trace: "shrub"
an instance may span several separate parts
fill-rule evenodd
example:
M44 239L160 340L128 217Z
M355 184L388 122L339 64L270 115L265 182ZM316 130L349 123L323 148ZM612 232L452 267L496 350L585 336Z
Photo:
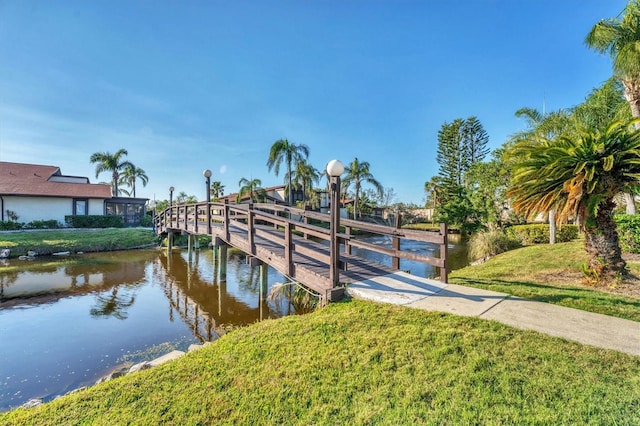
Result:
M149 215L144 214L140 219L140 226L145 227L152 227L153 225L153 218Z
M549 244L549 224L529 224L527 225L518 225L512 226L507 229L507 233L510 237L519 239L523 245L540 244ZM556 237L556 242L568 242L578 238L578 227L575 225L563 225L557 228Z
M486 258L517 248L522 247L519 239L509 235L501 230L491 230L489 231L481 231L473 234L470 239L469 244L468 255L470 260L474 260Z
M57 229L61 227L61 224L56 220L37 220L28 223L23 227L26 229Z
M111 227L116 228L122 228L124 225L123 220L121 216L111 215L104 216L96 215L87 215L85 216L65 216L65 221L68 226L76 228L107 228Z
M0 230L21 230L24 224L20 222L10 221L0 221Z
M620 241L620 246L624 252L635 253L640 253L640 215L635 215L619 214L614 216L614 219L617 225Z

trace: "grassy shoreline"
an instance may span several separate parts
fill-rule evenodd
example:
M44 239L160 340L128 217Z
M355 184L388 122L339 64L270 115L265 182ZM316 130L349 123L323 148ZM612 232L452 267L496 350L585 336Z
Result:
M133 249L140 248L147 248L158 244L158 238L150 228L109 228L107 229L67 229L27 231L6 231L0 232L0 249L7 248L11 250L11 258L26 255L28 251L33 251L40 256L44 256L59 252L96 252Z

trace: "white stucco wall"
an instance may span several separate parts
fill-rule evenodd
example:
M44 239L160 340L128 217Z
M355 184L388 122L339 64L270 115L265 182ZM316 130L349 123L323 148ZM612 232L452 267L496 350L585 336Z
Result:
M28 223L37 220L56 220L64 225L65 221L65 216L73 214L73 198L35 197L23 197L3 196L3 206L4 220L9 220L6 210L10 210L14 212L18 215L18 222ZM88 215L104 215L104 201L100 199L96 200L90 199Z

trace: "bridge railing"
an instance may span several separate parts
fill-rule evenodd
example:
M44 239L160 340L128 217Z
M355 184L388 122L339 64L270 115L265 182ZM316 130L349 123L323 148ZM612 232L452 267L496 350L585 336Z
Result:
M402 229L400 225L400 216L397 215L394 227L343 218L340 219L341 228L337 235L339 242L344 248L343 253L347 255L342 258L343 269L348 268L348 261L354 247L390 256L393 269L400 269L400 258L427 264L439 268L440 272L440 279L446 283L448 279L447 255L448 249L448 228L446 224L442 223L438 232ZM289 217L296 224L295 228L302 232L305 236L312 236L318 239L329 241L329 235L330 215L291 207L268 204L257 204L255 208L270 210ZM439 257L433 257L402 250L403 242L409 241L429 243L437 245L439 250ZM359 236L371 234L390 238L391 248L364 241ZM319 224L314 226L314 222Z
M247 241L246 249L249 254L256 255L255 241L256 235L280 245L285 249L285 269L290 270L292 266L293 251L317 258L330 265L329 257L318 253L304 244L294 242L293 235L298 234L307 239L329 242L331 221L329 214L304 210L292 207L264 203L244 204L234 204L215 202L201 202L193 204L181 204L171 206L155 217L154 222L157 233L180 230L187 233L210 234L211 226L222 227L224 240L230 241L230 226L246 231ZM347 270L353 247L390 256L392 269L400 269L400 260L403 259L428 264L440 269L440 280L447 283L448 275L447 253L448 239L447 224L441 224L438 232L401 229L398 217L394 226L387 226L344 218L340 218L340 229L337 233L338 244L342 245L341 268ZM431 257L402 249L404 241L411 241L435 244L439 247L439 257ZM371 234L381 236L390 239L390 247L365 241L358 237ZM283 232L273 233L263 229L264 224Z

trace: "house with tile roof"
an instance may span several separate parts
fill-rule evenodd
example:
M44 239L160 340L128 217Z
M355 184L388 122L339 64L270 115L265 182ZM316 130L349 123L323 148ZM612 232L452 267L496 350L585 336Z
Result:
M61 223L65 224L65 215L121 215L126 226L137 226L145 212L145 206L148 199L143 198L113 197L110 184L92 184L87 177L63 175L59 167L55 166L5 162L0 162L0 220L6 221L11 219L26 223L38 220L56 220Z

